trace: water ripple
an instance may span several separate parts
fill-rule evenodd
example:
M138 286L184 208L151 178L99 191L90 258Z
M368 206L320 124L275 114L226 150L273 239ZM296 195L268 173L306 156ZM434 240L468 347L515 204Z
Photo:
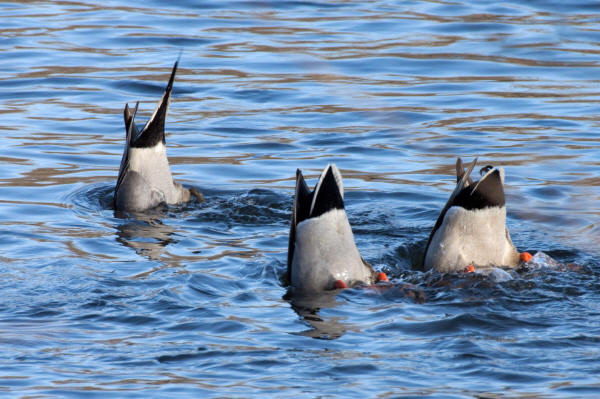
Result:
M99 4L79 0L67 2L3 3L0 129L3 133L0 211L0 286L4 300L0 309L1 391L13 397L164 396L313 398L354 397L596 397L598 384L600 197L598 171L599 113L598 6L590 2L463 2L253 1L126 4L117 0ZM520 270L511 281L498 282L479 276L440 276L420 271L422 253L432 224L454 186L455 157L505 166L509 230L519 250L544 251L562 264L563 268ZM301 168L312 184L327 162L335 162L343 173L347 211L362 257L393 278L388 289L353 289L304 301L284 299L287 240L296 168ZM206 201L159 208L143 215L120 214L112 209L112 193L124 142L123 104L140 101L139 122L148 119L162 92L172 64L181 57L166 127L168 153L175 179L202 191Z

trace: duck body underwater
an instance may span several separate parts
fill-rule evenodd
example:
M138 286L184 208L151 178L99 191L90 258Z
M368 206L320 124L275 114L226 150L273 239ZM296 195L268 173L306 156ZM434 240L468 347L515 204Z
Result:
M170 78L164 93L156 109L141 131L136 126L134 121L139 102L133 111L126 105L124 111L124 115L126 134L126 141L114 194L114 206L116 210L125 211L144 211L155 207L160 204L174 204L189 201L191 197L191 191L173 180L166 152L165 129L165 122L178 63L176 62L172 70Z
M467 266L482 267L498 266L503 267L517 267L522 257L512 242L506 223L506 211L504 191L504 170L489 165L481 169L482 178L478 181L472 181L470 175L476 163L476 158L466 172L459 157L456 164L457 185L439 216L429 238L425 251L424 266L425 270L434 269L441 273L463 271Z

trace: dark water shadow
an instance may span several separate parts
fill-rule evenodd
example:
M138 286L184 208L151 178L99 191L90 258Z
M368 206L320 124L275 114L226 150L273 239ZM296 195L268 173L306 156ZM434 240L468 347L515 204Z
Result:
M105 211L110 211L114 210L113 201L114 185L107 183L96 183L83 185L68 193L63 197L63 202L72 208L75 213L82 215L96 214Z
M533 260L515 269L490 268L493 272L488 271L471 273L438 273L434 269L426 272L416 271L406 271L403 275L404 280L419 287L423 292L429 305L467 309L474 306L487 304L504 308L511 308L515 305L536 304L576 298L584 295L587 286L593 286L599 274L597 262L573 263L570 259L579 259L583 257L575 251L555 251L547 254L541 252L535 254Z
M278 192L264 189L251 189L247 191L204 190L204 194L208 200L203 203L193 217L194 221L207 224L223 224L229 227L237 225L242 226L258 226L288 224L291 216L291 197Z

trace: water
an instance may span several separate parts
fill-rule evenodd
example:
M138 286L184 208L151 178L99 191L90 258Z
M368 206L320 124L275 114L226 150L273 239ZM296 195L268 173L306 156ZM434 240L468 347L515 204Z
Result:
M98 6L91 2L5 2L1 4L0 119L1 140L0 251L0 388L3 397L94 397L313 398L354 397L517 398L599 397L600 393L600 163L598 159L600 136L600 8L595 2L436 2L432 1L232 2L149 2L143 5L109 0ZM522 270L515 279L499 283L483 276L452 277L442 280L417 268L430 230L453 187L456 156L505 167L509 228L519 250L542 251L568 267ZM391 277L395 287L381 292L357 289L315 299L320 309L316 313L282 299L292 192L296 167L302 169L312 183L327 162L336 162L345 178L347 211L363 257ZM206 201L155 210L142 218L116 216L110 205L124 140L123 105L140 100L141 122L151 114L179 54L181 59L167 124L168 152L176 179L205 193ZM409 296L403 284L415 284L425 295L424 302Z

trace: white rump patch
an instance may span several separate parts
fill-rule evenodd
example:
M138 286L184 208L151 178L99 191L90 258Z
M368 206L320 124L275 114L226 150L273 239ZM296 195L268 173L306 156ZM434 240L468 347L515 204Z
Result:
M434 268L440 272L447 272L460 271L470 264L477 266L507 266L514 267L519 263L519 254L510 239L506 226L506 207L492 207L483 209L469 210L454 205L446 213L442 224L435 233L426 254L425 265L426 269Z
M137 148L133 147L129 149L129 166L131 170L140 174L148 183L152 187L164 193L166 202L171 204L181 202L183 198L184 189L180 186L174 184L168 160L164 143L160 142L153 147L147 148Z
M355 244L353 234L344 209L333 209L318 217L305 220L299 223L296 228L296 238L292 268L291 282L296 290L306 292L315 291L321 291L332 288L332 283L338 279L348 283L360 281L370 283L372 278L372 270L363 261Z

